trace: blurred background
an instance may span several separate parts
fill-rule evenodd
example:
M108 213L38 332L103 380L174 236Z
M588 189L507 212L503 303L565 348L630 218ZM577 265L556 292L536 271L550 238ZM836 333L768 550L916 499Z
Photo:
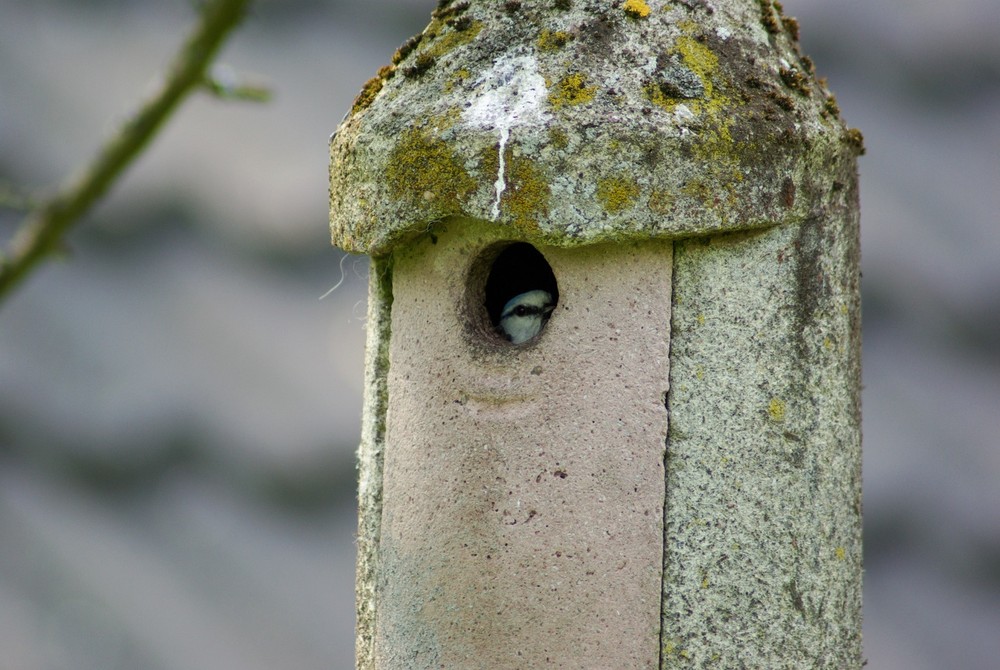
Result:
M260 0L217 61L272 88L276 98L264 106L196 96L185 104L122 182L70 237L66 258L46 264L0 308L0 670L352 668L353 659L354 450L359 439L367 261L330 248L327 230L327 141L361 86L405 39L425 26L436 0ZM801 20L802 45L836 94L845 120L864 131L868 153L860 160L863 227L865 499L865 648L871 669L997 668L1000 661L1000 35L1000 5L994 0L785 0L785 12ZM195 18L190 0L4 0L0 6L0 184L38 190L55 184L89 157L167 63ZM20 216L0 208L0 241L7 240Z

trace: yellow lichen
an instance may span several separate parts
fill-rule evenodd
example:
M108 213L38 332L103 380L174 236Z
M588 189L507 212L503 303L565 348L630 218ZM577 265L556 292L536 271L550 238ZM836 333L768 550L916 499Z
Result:
M500 206L503 213L510 216L515 227L527 234L538 234L538 219L548 215L550 191L549 186L542 173L529 158L514 154L513 147L507 146L504 154L505 172L505 188L501 196ZM480 152L480 171L484 179L495 180L499 166L499 158L495 147Z
M692 179L686 183L680 189L683 194L697 199L706 204L712 201L713 197L712 190L710 186L700 179Z
M785 401L774 396L769 402L768 409L768 413L772 421L776 422L780 422L784 421L786 414L787 406Z
M694 156L708 168L704 179L690 182L681 188L681 193L698 200L704 206L722 212L730 211L739 204L736 186L745 177L740 165L739 153L749 148L747 144L734 141L731 130L735 117L733 107L736 103L723 92L724 81L719 78L719 57L712 51L707 42L698 37L698 26L689 20L678 24L682 32L670 53L680 59L684 66L700 79L704 94L697 98L676 98L668 96L654 83L648 83L644 89L648 100L668 111L677 112L682 104L687 113L699 117L701 126L691 146Z
M591 101L595 97L597 86L587 86L585 76L581 73L572 73L565 76L557 83L548 97L549 104L556 109L565 105L573 105L585 103Z
M549 139L554 147L561 150L567 148L569 144L569 138L565 131L560 128L554 126L549 128Z
M648 16L651 11L649 6L642 0L626 0L622 7L626 14L634 18L644 18Z
M480 32L483 27L483 21L472 21L468 26L461 30L454 30L446 32L443 36L439 36L440 26L435 29L434 21L425 33L424 44L429 37L433 40L427 47L424 53L437 58L441 57L457 47L472 41Z
M606 211L612 213L621 211L634 204L640 193L639 187L633 178L625 177L609 177L598 180L596 192L596 196Z
M530 233L537 231L539 217L548 216L550 191L549 186L543 175L529 159L511 155L506 159L507 169L507 187L501 198L501 207L509 211L513 218L514 225L523 232ZM510 148L506 151L513 153Z
M845 560L846 556L846 550L842 547L838 546L835 551L836 558L841 561Z
M537 41L538 50L542 52L550 52L559 50L567 44L573 38L570 33L563 31L552 31L548 29L543 29Z
M470 71L465 68L460 68L454 72L445 83L443 88L445 93L449 93L455 89L458 86L464 85L470 76Z
M386 174L391 193L394 197L406 199L412 205L424 208L428 207L443 214L461 212L461 203L474 189L476 184L447 143L422 129L411 129L405 133L395 146L391 154Z

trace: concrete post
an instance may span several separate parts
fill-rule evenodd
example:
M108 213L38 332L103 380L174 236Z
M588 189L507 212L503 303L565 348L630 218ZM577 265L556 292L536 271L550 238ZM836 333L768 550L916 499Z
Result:
M360 452L357 668L860 668L861 558L857 155L861 136L841 122L835 102L796 45L797 24L767 0L610 2L441 0L426 31L406 44L364 89L331 141L331 225L335 245L372 256L365 414ZM528 293L546 296L536 336L510 341L507 316Z

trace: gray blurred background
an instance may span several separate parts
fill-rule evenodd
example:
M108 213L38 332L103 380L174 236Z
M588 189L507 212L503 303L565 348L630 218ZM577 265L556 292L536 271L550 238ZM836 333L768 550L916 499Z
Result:
M326 219L327 140L362 85L407 37L423 28L436 0L261 0L219 61L275 90L270 104L226 103L200 95L185 105L131 172L69 238L69 255L37 272L0 311L0 670L352 668L353 654L354 463L360 424L366 261L329 248ZM785 11L801 20L803 49L828 79L848 123L864 131L868 153L860 160L863 222L865 491L865 648L871 669L1000 668L1000 38L1000 3L992 0L785 0ZM35 189L55 184L91 154L167 63L195 15L189 0L1 0L0 5L0 182ZM19 216L0 209L0 240L7 240Z

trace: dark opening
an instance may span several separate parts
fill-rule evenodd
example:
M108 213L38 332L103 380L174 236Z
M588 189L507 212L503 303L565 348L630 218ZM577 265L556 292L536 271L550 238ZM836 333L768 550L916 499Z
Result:
M513 299L533 291L545 291L549 296L542 315L541 325L543 328L559 299L557 281L549 264L538 250L528 243L518 242L509 245L498 254L492 264L485 285L485 307L493 328L502 336L511 339L504 331L501 322L503 309ZM525 305L527 310L536 309L540 303L535 299L531 304Z

